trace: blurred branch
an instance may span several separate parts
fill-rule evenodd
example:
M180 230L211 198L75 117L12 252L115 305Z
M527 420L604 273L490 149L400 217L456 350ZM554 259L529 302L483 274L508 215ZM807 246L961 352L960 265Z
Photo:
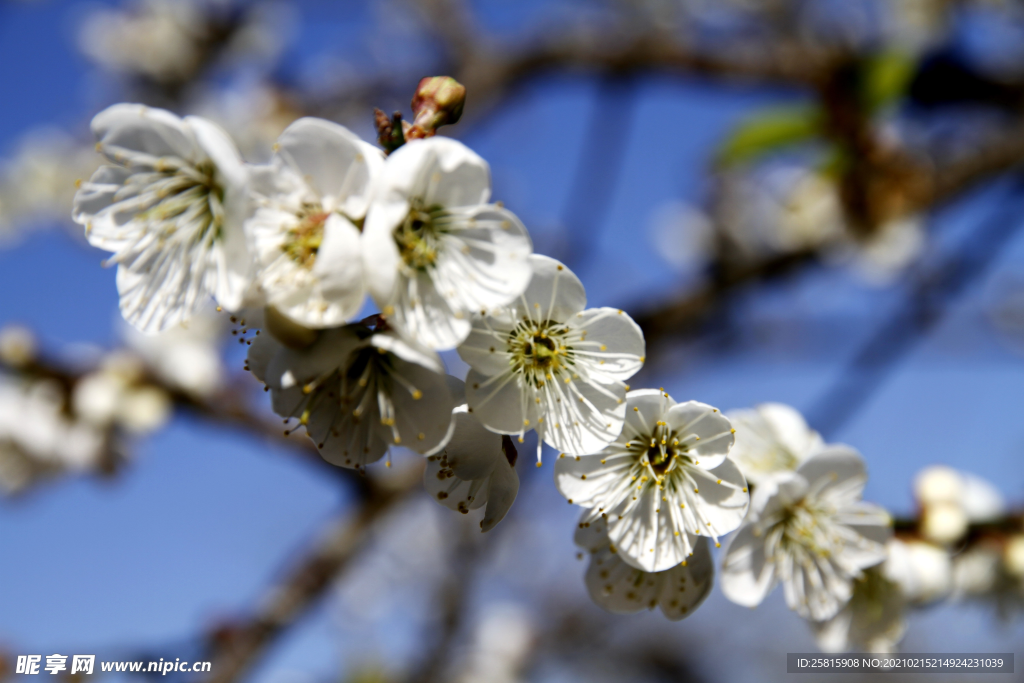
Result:
M924 193L916 200L914 208L925 209L950 199L974 187L979 183L996 175L1015 168L1024 163L1024 120L1012 130L1002 134L985 146L977 148L973 154L943 168L939 168L932 174L933 180L930 186L930 192Z
M886 199L876 198L868 201L883 202L887 205L897 204L901 212L909 213L934 209L985 181L1014 168L1024 162L1024 124L1013 135L995 140L977 149L972 155L933 169L922 166L908 166L901 157L892 167L880 168L868 181L875 192L888 194ZM760 261L733 265L718 263L710 283L694 292L687 292L678 298L640 312L635 318L649 342L668 336L690 334L698 330L709 314L725 303L725 299L741 286L787 274L801 267L817 261L818 253L814 248L775 255ZM895 192L902 196L894 199ZM898 175L902 180L894 182Z
M608 75L603 78L595 95L582 149L577 161L572 188L569 193L563 220L569 234L574 238L573 247L564 254L562 260L572 268L577 268L591 257L601 237L602 229L607 223L606 217L615 198L615 191L624 171L637 104L637 85L635 77ZM590 144L598 140L601 144Z
M438 590L437 603L439 608L438 631L434 636L432 644L425 648L428 654L418 671L410 679L411 683L441 683L446 680L445 676L454 659L454 650L457 644L457 638L464 624L468 603L467 598L473 587L473 579L479 559L480 544L472 524L461 524L460 534L455 543L450 572Z
M969 525L958 550L962 551L982 541L990 539L1006 539L1012 536L1024 533L1024 512L1018 510L1008 513L1000 518L982 522L976 522ZM919 537L922 520L918 517L901 517L893 519L893 526L896 535L902 537Z
M606 672L609 680L616 680L616 674L624 679L643 681L686 681L692 683L700 683L706 679L694 665L693 648L679 648L680 635L689 624L651 630L637 630L635 637L616 628L617 615L605 612L590 604L582 608L575 606L561 606L561 612L550 617L544 631L536 637L537 649L533 654L534 665L546 655L552 655L561 661L578 660L585 670ZM559 596L551 596L549 603L557 605Z
M727 297L740 287L756 281L780 277L816 260L818 252L809 249L775 256L755 263L715 271L709 283L674 300L652 308L642 309L633 317L643 330L648 343L673 335L683 335L697 332L711 313L719 308Z
M374 525L394 504L413 491L418 490L420 472L414 468L403 479L382 483L366 477L358 478L357 509L336 522L323 540L298 562L282 581L270 589L253 614L242 623L221 627L209 639L210 655L206 658L213 662L208 683L229 683L242 680L246 674L259 660L268 647L317 603L351 562L366 546Z
M808 421L827 437L833 437L867 400L901 359L905 357L925 335L937 325L955 300L985 273L1020 227L1023 207L1022 184L1019 180L1011 189L1012 195L992 215L982 219L982 224L970 238L968 244L920 275L907 301L895 307L887 319L852 358L835 383L817 403L818 408L808 416Z
M712 50L689 44L672 34L649 27L624 32L618 28L610 30L593 30L568 27L533 38L517 46L504 44L482 33L459 0L418 0L420 12L441 48L443 57L434 68L454 77L466 87L472 102L471 114L476 118L485 115L503 95L530 78L552 71L571 70L617 75L663 70L680 73L710 76L741 82L812 86L827 80L833 64L845 60L844 54L807 46L792 40L752 42L736 40ZM384 76L357 84L346 84L343 92L306 105L311 111L322 113L341 110L356 104L380 104L371 100L404 95L409 89L409 79Z
M167 384L151 374L145 378L145 382L164 391L176 407L183 409L203 419L242 430L251 435L258 435L266 439L291 446L308 459L317 461L335 473L345 470L326 464L320 457L312 441L304 437L288 437L282 428L271 423L251 410L245 398L245 390L241 387L227 388L211 399L202 399ZM57 381L69 394L78 381L86 375L88 371L70 369L58 362L44 357L36 357L25 363L12 365L0 360L0 371L31 378Z

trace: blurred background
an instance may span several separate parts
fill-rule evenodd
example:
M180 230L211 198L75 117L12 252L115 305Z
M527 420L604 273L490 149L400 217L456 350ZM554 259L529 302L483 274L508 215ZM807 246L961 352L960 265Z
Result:
M773 400L794 405L825 438L860 448L870 468L866 495L915 528L914 476L927 465L944 464L989 480L1002 498L1011 533L1024 498L1024 104L1024 1L1002 0L305 0L286 2L213 0L0 0L0 505L0 677L11 675L17 654L96 654L99 660L213 660L212 680L269 683L481 681L773 681L786 679L785 652L815 652L813 635L776 592L755 611L729 603L718 590L688 620L670 623L658 612L614 617L592 604L581 579L586 563L571 542L578 513L553 487L550 455L539 470L521 456L519 498L503 524L481 536L476 515L458 516L428 500L418 482L422 460L403 453L363 477L322 464L303 436L284 437L257 382L243 371L245 326L223 314L159 337L138 336L120 320L113 272L69 220L75 184L99 166L87 122L111 102L132 101L210 117L231 132L249 162L266 161L279 131L302 114L330 118L373 140L373 108L404 111L421 76L451 74L469 89L464 120L442 132L461 139L491 163L495 195L524 220L539 252L561 259L581 277L592 305L621 306L645 328L648 364L632 386L661 386L678 400L697 399L727 410ZM913 611L900 649L910 652L1012 652L1023 643L1024 569L1000 558L996 543L990 579L953 587L950 599ZM928 674L923 681L970 680L971 676ZM445 356L453 375L466 372L454 353Z

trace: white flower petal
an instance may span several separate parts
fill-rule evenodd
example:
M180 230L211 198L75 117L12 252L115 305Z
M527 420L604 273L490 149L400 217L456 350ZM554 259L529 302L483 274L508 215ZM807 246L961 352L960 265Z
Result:
M808 485L806 480L795 472L783 471L774 474L763 480L754 490L750 503L749 520L754 521L780 514L788 507L800 501L808 491Z
M830 619L824 622L811 622L820 649L826 652L844 652L854 647L857 651L879 654L891 653L906 631L905 601L898 586L883 576L876 570L871 570L854 583L852 597L845 607Z
M255 337L248 349L246 363L246 367L260 382L265 382L269 365L276 354L284 348L268 334L262 334Z
M532 278L522 296L513 302L512 307L516 312L516 318L525 317L537 320L567 321L586 307L586 293L581 281L569 268L555 259L539 254L532 254L529 259L532 272Z
M118 251L126 245L128 241L124 224L132 219L133 215L105 210L117 201L116 196L124 183L131 175L132 171L126 168L111 166L101 166L88 181L83 184L75 196L72 217L76 222L86 225L86 237L91 245L108 251Z
M333 369L345 366L351 354L365 343L352 327L342 327L321 332L314 344L304 349L293 349L282 346L280 350L268 364L264 381L273 389L288 389L296 386L300 387L319 376L323 375L326 369Z
M438 503L452 510L465 514L484 505L487 501L488 495L489 474L477 480L459 478L450 473L440 455L429 456L424 473L424 487L428 495Z
M816 621L822 621L832 618L852 597L854 575L844 573L844 567L832 558L816 557L810 562L799 562L790 554L783 558L788 566L780 570L784 574L783 585L785 598L789 608L795 611L802 617Z
M392 233L394 229L404 221L410 210L409 202L402 198L386 201L378 197L368 212L362 233L362 250L367 289L380 308L386 311L398 288L402 259Z
M365 295L362 274L361 242L358 229L348 220L337 214L331 214L324 223L322 241L308 276L286 281L275 287L265 284L272 305L299 324L315 329L342 325L360 311ZM292 262L293 271L298 271L304 267Z
M92 132L100 143L102 152L114 161L120 163L119 154L121 150L142 151L154 157L175 156L187 161L194 162L201 160L202 153L192 132L178 117L167 111L138 104L116 104L97 114L91 122Z
M777 582L774 566L765 555L764 539L755 534L755 525L748 524L743 526L732 536L726 549L721 570L721 589L728 599L743 606L755 607L762 602Z
M443 450L449 469L453 470L455 476L464 480L480 479L489 475L499 461L505 462L501 436L484 428L474 416L466 411L457 408L453 415L455 430L453 435Z
M557 450L570 454L592 453L602 449L622 433L625 417L625 386L616 380L606 383L591 380L566 383L552 381L536 392L541 399L540 410L543 427L537 430L542 434L543 440Z
M462 143L446 137L433 137L428 139L409 141L390 155L381 176L379 194L386 199L390 195L406 197L423 196L427 205L436 204L448 207L471 206L486 203L490 195L490 171L486 162Z
M578 543L581 536L587 540L584 545L592 554L585 579L589 594L596 604L613 613L628 614L659 606L666 617L672 620L679 620L691 614L709 594L712 586L714 569L707 543L703 541L697 543L693 554L684 564L680 563L664 571L652 573L628 565L618 553L612 550L605 536L602 523L598 521L585 528L581 525L577 535Z
M952 565L949 553L944 549L924 541L905 541L893 538L887 542L888 556L882 569L886 578L898 584L906 600L913 604L926 604L948 596L952 590Z
M519 478L514 467L504 457L497 464L491 474L488 486L487 501L484 517L481 521L481 531L486 532L495 527L505 516L514 502L519 488Z
M573 328L586 332L585 340L573 346L577 358L585 358L590 364L590 375L605 380L627 380L639 371L645 359L645 343L642 331L634 321L620 309L594 307L569 318L569 323Z
M665 572L662 588L659 598L659 605L667 618L673 621L683 619L700 606L710 593L713 585L714 566L707 539L701 539L695 545L693 554L688 560Z
M332 205L327 210L341 211L348 219L357 220L365 216L375 182L385 164L381 151L365 142L343 126L322 119L306 117L295 121L280 136L277 143L276 155L305 181L319 197L329 200Z
M689 401L671 407L665 414L663 418L676 433L681 442L687 444L699 466L706 469L716 468L723 463L734 440L731 423L721 412L709 405L695 401Z
M442 247L439 251L433 278L435 286L453 309L469 312L476 312L508 304L526 289L532 274L529 257L532 252L532 243L525 227L516 216L506 209L491 205L482 205L460 211L447 217L444 231L439 236Z
M420 454L425 454L440 446L448 436L455 400L451 395L444 375L398 357L394 357L391 375L396 381L391 394L395 412L396 428L401 439L401 445Z
M801 414L790 406L778 403L766 403L758 406L757 409L771 428L778 441L797 457L802 459L822 446L823 441L819 433L809 427Z
M967 472L959 472L963 482L960 503L968 519L974 523L981 523L993 521L1006 514L1006 504L1001 493L988 481Z
M788 406L776 403L759 404L753 409L732 411L727 415L736 430L736 439L730 455L740 466L749 481L756 483L773 472L781 470L794 470L804 460L824 445L819 433L809 428L799 412Z
M371 345L391 353L408 362L416 364L443 375L444 371L444 365L437 353L413 340L407 338L392 329L373 335L370 340Z
M502 446L502 437L485 429L464 407L456 408L453 418L454 433L440 453L430 456L424 475L424 485L431 497L447 507L465 513L486 504L485 514L481 522L481 531L488 531L504 518L514 501L519 487L519 480L513 465L507 459Z
M676 401L659 389L640 389L629 391L626 395L628 408L625 415L625 426L617 442L625 443L638 435L649 438L652 429L668 409L676 405Z
M501 434L514 434L531 429L536 422L538 412L536 404L527 401L516 376L510 372L489 377L483 375L472 369L466 377L466 400L475 417L487 428Z
M622 458L608 460L606 452L596 454L582 455L567 455L563 453L556 459L554 471L555 482L559 491L569 502L586 508L610 510L620 501L616 493L620 488L623 477L627 477L632 463Z
M796 470L819 495L827 496L838 505L859 500L867 480L866 468L863 458L855 448L841 444L828 444L800 465Z
M425 272L417 272L414 276L399 279L397 283L398 290L391 296L378 302L390 322L409 336L434 349L454 348L468 336L471 326L469 313L452 307L447 299L438 291L430 274Z
M479 320L474 323L472 330L466 339L457 349L460 358L472 368L485 375L496 375L508 371L511 366L511 357L507 350L507 344L511 328L490 320Z
M197 143L204 153L214 164L216 168L215 178L224 186L240 190L246 189L249 182L249 172L238 150L228 134L217 124L198 116L186 116L183 121L191 130Z
M319 448L320 455L328 462L341 467L356 468L378 461L386 452L392 440L391 432L381 429L379 411L376 407L376 402L371 400L372 411L355 419L349 408L341 406L336 402L322 401L312 413L308 427L309 434ZM368 390L356 390L352 395L353 404L359 405ZM334 380L327 388L340 394L340 382Z
M720 465L709 472L712 478L699 482L699 487L700 513L702 523L701 534L708 534L710 529L716 536L722 536L738 528L742 523L748 509L750 497L746 490L746 481L738 466L730 459L725 459Z
M622 560L647 572L659 572L670 568L686 560L692 551L692 542L685 529L678 528L678 513L670 507L672 501L664 500L657 486L646 486L635 492L631 507L625 512L621 505L609 511L608 537L615 546Z

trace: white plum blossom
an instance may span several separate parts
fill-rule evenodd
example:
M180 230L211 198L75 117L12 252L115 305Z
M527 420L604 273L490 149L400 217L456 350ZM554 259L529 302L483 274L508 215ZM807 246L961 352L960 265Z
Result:
M134 355L121 351L116 351L107 355L97 369L83 376L75 385L71 395L72 406L77 419L101 429L107 429L117 426L131 433L140 435L154 431L164 425L170 418L172 411L171 401L165 391L147 382L142 361Z
M117 104L99 113L91 122L98 149L113 165L101 166L88 182L83 183L75 198L73 219L84 226L87 238L92 245L114 253L109 262L118 264L117 280L121 311L127 321L143 332L158 332L187 320L207 304L211 295L225 309L238 309L250 283L251 263L242 226L249 206L248 191L249 173L229 136L216 125L199 117L179 118L170 112L133 104Z
M826 652L844 652L851 649L881 654L892 653L906 631L906 602L899 585L888 576L884 564L865 569L859 577L853 580L852 593L850 599L840 611L828 620L811 624L819 648Z
M716 408L694 401L678 404L661 390L645 389L627 393L625 425L619 437L599 453L578 456L560 455L555 466L555 483L568 501L590 509L585 518L589 523L603 518L607 522L608 536L623 561L647 572L660 572L682 563L693 554L701 535L715 540L741 525L749 503L746 483L738 467L726 456L734 438L730 423Z
M722 566L722 590L729 599L739 604L752 607L760 604L778 582L783 582L787 604L800 615L814 621L824 621L834 616L851 598L854 580L862 576L862 571L886 559L886 542L891 535L891 518L881 507L860 500L867 476L863 459L857 451L845 445L828 445L806 461L794 472L781 472L767 478L754 489L749 516L730 541Z
M455 408L452 418L452 435L445 446L437 453L430 455L424 475L424 485L429 495L442 505L465 514L486 505L483 518L480 523L482 532L488 531L504 518L514 501L519 490L519 479L515 470L516 450L508 437L496 434L483 427L467 410L464 404ZM464 396L464 388L455 386L452 393ZM449 383L463 384L453 378L449 378Z
M952 561L952 597L957 600L968 598L994 606L998 616L1005 620L1018 616L1024 609L1024 540L1019 534L1012 534L1007 539L983 538L955 556Z
M906 628L906 613L909 607L926 604L948 595L952 587L951 560L946 551L932 544L919 540L890 538L887 544L887 558L880 564L866 569L860 578L854 580L852 597L845 607L829 620L811 624L819 646L823 651L840 652L852 649L877 653L892 652L904 635Z
M240 5L220 0L136 0L118 8L88 7L78 34L78 46L84 55L105 69L170 85L185 83L198 76L198 70L214 56L220 64L243 59L251 65L256 60L271 59L279 53L290 26L289 16L272 3L253 2ZM220 41L219 50L211 52L212 41ZM224 27L235 23L229 35L224 36Z
M807 425L802 415L790 406L777 403L764 403L749 409L731 411L727 415L736 430L735 441L729 455L737 463L749 482L756 484L766 476L779 471L794 470L809 456L824 445L821 435Z
M63 224L72 209L73 193L69 191L75 182L93 172L96 166L96 153L92 146L73 138L61 130L49 127L40 127L27 132L19 142L15 153L11 158L0 160L0 247L6 246L26 231L38 226Z
M660 572L648 572L626 563L609 540L605 521L600 518L589 522L586 513L581 519L574 539L576 544L590 553L590 561L584 578L588 591L595 603L610 612L618 614L630 614L646 609L660 607L664 615L671 620L680 620L692 613L709 596L713 583L714 568L707 538L696 539L692 555L678 564Z
M381 458L392 445L400 445L423 455L429 454L444 445L449 437L455 403L445 379L443 364L436 353L400 336L378 318L369 324L356 324L320 331L313 343L305 348L288 348L268 334L259 335L250 347L247 368L270 389L273 411L286 418L295 418L313 440L325 460L341 467L360 468Z
M915 477L914 486L915 496L922 507L942 503L951 503L961 507L970 522L978 523L993 521L1006 513L1006 504L1000 492L989 482L975 475L942 465L934 465L924 469Z
M988 482L974 475L942 465L935 465L923 469L915 478L914 484L915 496L920 507L921 524L919 529L925 538L940 544L951 544L963 537L971 523L982 523L995 520L1005 513L1006 505L1000 493Z
M533 254L529 259L534 274L525 292L511 305L474 318L472 333L458 349L459 355L471 368L466 380L468 405L482 424L497 433L522 435L531 428L538 431L538 463L541 455L540 440L567 454L597 452L620 435L625 417L626 380L633 376L644 363L645 343L641 329L622 310L610 308L586 309L586 296L582 283L565 265L548 257Z
M9 493L15 493L29 486L38 478L64 470L83 471L99 465L105 453L105 441L103 431L86 422L70 418L65 410L66 394L59 385L50 381L23 382L0 374L0 487Z
M319 119L303 118L290 125L277 140L273 163L254 172L254 190L259 194L258 207L245 225L257 267L256 279L268 303L297 323L312 329L339 326L358 313L363 303L365 292L359 230L384 161L382 152L339 125Z
M505 305L520 295L529 281L532 246L528 233L517 217L498 203L490 203L490 171L486 162L459 142L448 138L435 137L410 141L388 156L366 220L363 237L367 284L374 299L391 323L423 344L436 349L455 347L470 334L470 315Z

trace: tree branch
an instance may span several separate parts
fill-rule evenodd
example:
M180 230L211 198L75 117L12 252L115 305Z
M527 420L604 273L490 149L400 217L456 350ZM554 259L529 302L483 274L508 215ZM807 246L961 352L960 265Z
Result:
M383 483L364 477L354 480L359 482L357 511L337 521L321 542L303 559L295 565L285 578L270 590L258 609L244 623L223 627L210 637L212 669L207 683L230 683L241 680L259 660L266 649L317 602L366 545L375 524L394 504L418 488L420 477L417 470L398 481Z

